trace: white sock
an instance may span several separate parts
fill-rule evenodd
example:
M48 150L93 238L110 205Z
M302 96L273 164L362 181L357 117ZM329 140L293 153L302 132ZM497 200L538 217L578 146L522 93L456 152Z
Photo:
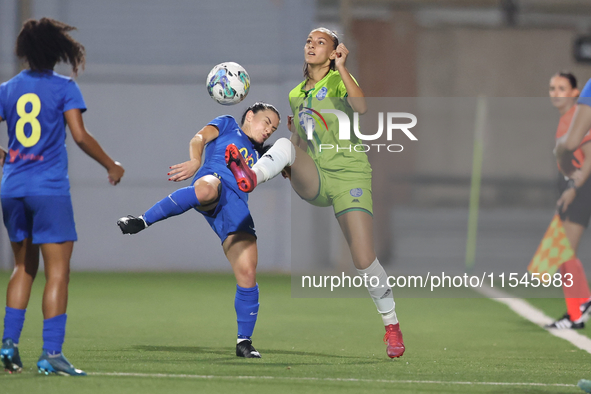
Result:
M391 312L387 313L382 313L382 319L385 326L396 324L398 324L398 321L395 310L394 308Z
M257 185L266 182L281 173L284 168L293 164L296 155L294 146L288 138L280 138L275 143L254 165L252 169L255 173L257 177Z
M358 272L363 278L363 274L367 275L367 286L369 293L375 304L379 313L389 316L388 321L392 321L392 316L397 321L395 312L393 316L390 315L394 312L395 306L392 290L387 283L387 275L377 258L376 258L372 264L367 268L362 270L358 268ZM373 277L378 278L377 286L371 286L376 284L375 278L371 284L369 279ZM392 325L397 323L388 323Z

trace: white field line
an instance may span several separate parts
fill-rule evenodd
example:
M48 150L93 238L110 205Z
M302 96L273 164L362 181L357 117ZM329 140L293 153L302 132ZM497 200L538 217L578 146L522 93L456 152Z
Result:
M522 299L518 298L511 298L511 295L500 290L485 286L474 290L493 300L497 301L506 305L519 315L537 325L543 327L547 324L551 323L555 320L546 315L541 311ZM548 332L555 336L566 340L578 348L591 353L591 338L580 334L574 330L568 329L547 329Z
M347 382L401 384L429 384L452 385L479 385L502 386L525 386L548 387L577 387L573 384L547 383L523 382L480 382L458 381L442 381L420 380L395 380L373 379L339 378L294 377L258 376L228 376L206 375L174 374L148 373L91 372L87 375L94 376L136 377L147 378L170 378L193 379L208 379L231 380L265 380L270 381L275 380L325 382Z

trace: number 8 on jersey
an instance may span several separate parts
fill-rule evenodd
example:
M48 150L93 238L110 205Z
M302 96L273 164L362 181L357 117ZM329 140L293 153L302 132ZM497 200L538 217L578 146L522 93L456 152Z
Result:
M16 124L16 139L25 147L32 147L39 142L41 134L41 125L37 118L40 113L41 107L41 102L38 96L33 93L28 93L21 96L17 102L16 107L19 118ZM31 125L31 133L29 137L26 136L25 131L25 126L27 123ZM26 105L30 103L32 107L30 112L26 112Z

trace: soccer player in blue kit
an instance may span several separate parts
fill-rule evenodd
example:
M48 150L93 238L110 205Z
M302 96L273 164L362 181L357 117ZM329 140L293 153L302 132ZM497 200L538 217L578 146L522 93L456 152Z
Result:
M242 117L240 127L232 116L226 115L215 118L199 131L190 141L190 160L171 167L169 181L182 181L194 176L191 186L180 188L154 205L139 217L129 216L120 218L117 223L124 234L134 234L161 220L181 214L193 208L204 216L221 241L224 252L232 267L237 283L235 300L238 328L236 351L237 357L260 358L259 352L253 347L251 338L258 315L259 303L259 289L256 281L257 251L256 237L253 220L248 207L248 194L239 189L233 174L226 166L226 147L233 144L242 155L247 164L252 167L263 153L263 144L277 128L280 122L279 112L272 105L258 102L246 109Z
M15 259L15 267L8 285L0 359L8 373L20 372L23 366L19 354L18 346L33 282L39 268L39 249L43 255L46 281L43 297L43 349L37 365L40 372L79 376L86 374L72 365L61 352L65 334L70 262L74 242L77 238L70 195L67 154L65 143L67 124L77 145L107 170L109 182L115 186L123 176L124 169L109 157L84 126L82 115L86 108L80 89L73 79L55 73L53 69L59 61L70 63L75 76L85 62L85 48L68 34L75 27L47 18L25 22L17 38L16 55L27 62L28 68L0 86L0 121L6 120L9 139L8 153L0 148L0 164L4 167L0 194L4 223L7 229Z

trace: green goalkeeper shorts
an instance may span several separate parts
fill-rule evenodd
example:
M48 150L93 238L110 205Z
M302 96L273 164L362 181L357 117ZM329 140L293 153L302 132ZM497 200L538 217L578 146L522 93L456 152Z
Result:
M347 174L349 179L343 180L339 174L334 172L321 170L317 167L319 179L319 187L317 195L313 198L304 200L316 206L323 207L332 206L336 217L338 217L345 213L353 211L363 211L373 216L373 208L371 182L371 176L365 176L361 173L357 178L351 177L351 173Z

